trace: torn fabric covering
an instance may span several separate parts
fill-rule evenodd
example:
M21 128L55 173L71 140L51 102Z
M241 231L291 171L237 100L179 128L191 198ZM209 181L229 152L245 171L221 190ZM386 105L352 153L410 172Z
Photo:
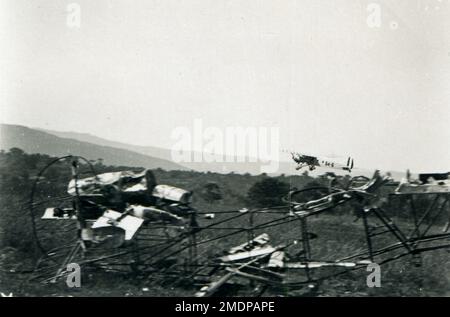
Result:
M152 192L152 196L167 200L179 202L184 204L193 202L192 201L192 192L179 188L167 185L159 185L155 186Z
M142 219L153 221L159 221L159 220L171 222L180 226L185 225L185 220L181 217L169 212L156 208L152 207L148 207L136 205L131 205L128 210L129 214Z
M152 172L149 170L145 170L139 173L136 173L132 171L126 171L105 173L92 177L77 180L78 194L82 196L99 195L103 195L105 192L105 188L113 187L120 192L151 192L156 185L156 182ZM75 185L75 181L73 178L68 185L68 193L73 196L76 195Z
M126 171L105 173L92 177L76 180L77 188L75 188L75 179L71 180L68 186L68 193L73 196L79 195L80 213L83 219L99 219L107 209L122 213L127 212L134 214L139 218L151 221L166 221L176 225L184 226L187 222L185 218L193 212L192 208L187 205L192 200L192 192L168 185L157 185L152 171L147 170L138 173L131 171Z
M223 262L229 262L252 258L264 255L268 255L271 254L277 250L273 247L269 245L270 246L260 247L255 247L253 250L249 251L245 251L233 254L230 254L222 257L219 259Z
M114 172L101 174L96 176L77 180L78 194L81 196L88 196L92 198L97 196L104 197L111 200L116 196L120 195L122 200L129 203L135 203L147 205L153 204L156 199L181 203L182 204L187 204L192 202L192 192L183 189L168 185L157 185L153 173L149 170L145 170L139 173L131 171ZM72 179L68 186L68 193L73 196L76 196L75 180Z
M419 185L421 184L404 183L400 183L400 185L396 188L395 193L398 194L405 194L428 193L450 193L450 181L446 180L448 181L443 181L442 184L434 183L436 184L427 184Z
M433 174L430 173L426 174L419 174L419 181L410 181L406 179L402 179L399 185L394 192L397 194L409 194L432 193L450 193L450 182L449 173L435 173Z
M244 243L238 246L231 248L228 253L230 254L234 254L240 252L248 251L251 250L256 247L261 247L269 243L270 239L268 234L267 233L263 233L252 240Z
M108 210L92 225L92 229L102 228L109 227L119 227L125 231L125 240L131 240L144 221L143 219L138 218L134 216L128 215L122 218L121 219L122 214L112 210Z
M276 250L272 246L268 245L270 239L268 233L264 233L254 238L254 239L232 248L228 252L228 254L219 259L223 262L227 262L240 260L272 253Z

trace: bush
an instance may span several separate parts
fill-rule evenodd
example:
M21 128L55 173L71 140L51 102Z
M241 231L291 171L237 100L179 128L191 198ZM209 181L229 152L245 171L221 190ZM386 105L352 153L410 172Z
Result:
M250 189L248 193L248 199L258 207L265 207L276 206L282 204L281 198L288 193L290 187L288 183L283 182L274 178L264 178L264 179L254 184Z

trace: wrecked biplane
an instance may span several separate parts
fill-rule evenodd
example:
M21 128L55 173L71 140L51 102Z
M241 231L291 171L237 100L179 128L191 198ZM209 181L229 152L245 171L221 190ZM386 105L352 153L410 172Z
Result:
M106 173L83 179L72 179L68 186L68 193L76 199L77 209L47 208L42 219L64 219L76 216L81 226L81 237L83 241L96 241L96 232L100 232L106 228L116 228L116 234L122 233L125 240L131 240L142 224L146 221L164 221L181 227L187 225L191 214L195 212L188 204L192 201L192 192L182 189L167 185L157 185L153 174L149 169L138 173L126 171Z

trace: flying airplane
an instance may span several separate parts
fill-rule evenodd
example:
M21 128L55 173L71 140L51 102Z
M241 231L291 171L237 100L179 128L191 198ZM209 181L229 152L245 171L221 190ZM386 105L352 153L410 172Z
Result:
M327 158L307 155L296 152L291 152L292 158L298 165L295 170L299 170L306 166L309 167L309 170L312 171L316 169L316 167L324 167L340 169L350 172L354 166L354 162L353 158L349 157L347 158L346 162L339 162L334 159Z

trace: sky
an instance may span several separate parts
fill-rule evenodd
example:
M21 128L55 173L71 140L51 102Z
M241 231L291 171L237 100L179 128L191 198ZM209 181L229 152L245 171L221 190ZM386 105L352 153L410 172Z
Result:
M450 171L450 0L424 0L368 1L363 0L245 1L207 0L88 1L2 0L0 4L0 122L54 130L82 132L117 141L170 148L174 142L171 135L175 128L193 126L195 119L202 119L203 125L225 129L229 127L278 127L280 132L280 148L329 156L335 155L352 156L358 166L391 170ZM68 22L73 15L71 2L79 8L79 28Z

